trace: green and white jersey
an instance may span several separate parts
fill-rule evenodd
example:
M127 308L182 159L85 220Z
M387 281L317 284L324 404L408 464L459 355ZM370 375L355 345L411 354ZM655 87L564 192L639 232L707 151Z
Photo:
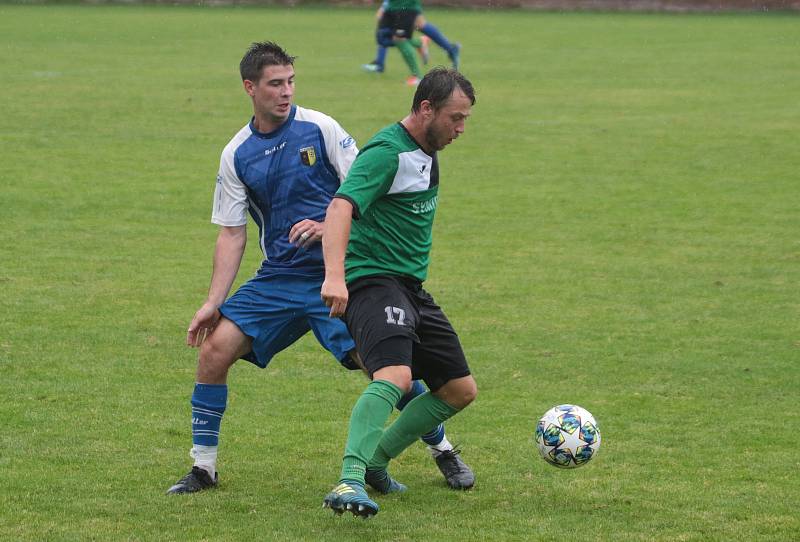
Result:
M409 10L422 11L421 0L388 0L386 10L388 11Z
M354 205L352 228L345 261L346 279L348 283L365 276L386 274L408 276L423 282L426 278L432 239L432 227L438 200L439 171L436 154L430 155L423 150L399 122L381 130L362 148L343 183L334 197L344 198Z

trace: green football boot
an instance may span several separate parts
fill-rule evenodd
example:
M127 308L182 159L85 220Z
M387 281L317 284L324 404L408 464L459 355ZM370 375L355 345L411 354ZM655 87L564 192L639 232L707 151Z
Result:
M323 508L331 508L336 515L340 515L346 511L350 511L353 515L367 519L377 514L379 510L378 504L371 500L368 496L363 486L354 482L343 482L334 488L323 500Z

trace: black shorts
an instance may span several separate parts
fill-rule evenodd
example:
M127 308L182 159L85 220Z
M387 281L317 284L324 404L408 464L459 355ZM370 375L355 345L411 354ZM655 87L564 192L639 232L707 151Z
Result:
M471 373L457 335L444 313L418 281L401 277L383 275L361 278L348 285L349 299L344 319L370 377L378 370L387 366L404 365L412 368L412 379L422 379L431 391L435 391L451 380L467 376Z
M414 24L420 12L416 10L399 10L395 11L385 11L378 25L383 28L390 28L394 37L408 39L412 37L414 30Z

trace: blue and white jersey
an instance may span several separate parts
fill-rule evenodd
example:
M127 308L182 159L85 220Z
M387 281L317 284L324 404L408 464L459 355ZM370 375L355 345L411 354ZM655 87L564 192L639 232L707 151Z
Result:
M260 245L265 258L258 274L324 274L324 268L321 243L314 243L310 248L301 248L289 242L289 231L294 224L307 218L322 223L331 199L345 178L358 151L354 140L331 116L293 105L288 119L281 127L270 133L260 133L253 127L253 119L235 135L222 152L213 205L212 222L222 226L240 226L246 224L248 211L259 228Z

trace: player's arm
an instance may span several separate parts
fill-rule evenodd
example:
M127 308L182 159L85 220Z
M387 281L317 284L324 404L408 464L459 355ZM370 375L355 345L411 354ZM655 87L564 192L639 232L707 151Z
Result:
M246 226L221 226L215 248L213 269L211 283L206 303L210 303L217 308L225 301L237 274L245 251L247 236Z
M330 317L338 317L344 314L348 300L348 292L345 280L345 270L344 265L346 251L349 239L353 212L353 204L346 199L334 197L327 209L323 239L323 252L325 267L325 278L321 290L321 296L325 303L330 309Z
M225 300L237 275L245 249L247 235L246 226L222 226L218 235L214 253L212 277L206 301L196 313L187 331L187 346L200 346L208 334L213 330L220 318L219 308Z
M376 12L376 21L379 22L385 12L387 5L388 7L388 2L384 1L382 1L379 7Z
M331 308L330 315L334 317L343 315L347 306L348 296L345 280L345 258L353 219L359 219L377 199L386 194L390 187L398 166L398 158L396 150L389 143L380 143L371 147L367 146L358 156L349 172L345 181L329 205L326 214L323 241L323 251L325 266L325 279L321 293L326 305Z
M230 143L223 151L220 161L220 167L217 175L212 212L212 222L220 226L214 253L212 276L207 298L192 320L187 331L187 346L199 346L214 329L220 318L219 308L227 296L238 272L246 245L246 213L248 201L246 188L237 171L234 148Z

